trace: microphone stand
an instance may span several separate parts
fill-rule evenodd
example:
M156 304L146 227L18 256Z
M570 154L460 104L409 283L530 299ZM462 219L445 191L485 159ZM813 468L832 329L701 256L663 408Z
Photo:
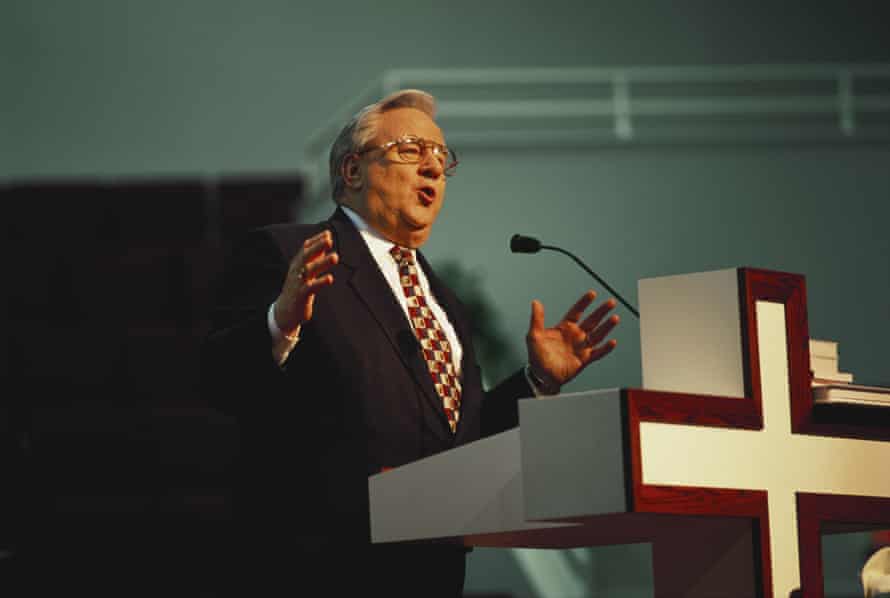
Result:
M616 291L580 260L580 259L570 252L559 247L541 244L539 248L552 250L566 255L572 259L609 291L632 313L639 319L639 312L633 307Z

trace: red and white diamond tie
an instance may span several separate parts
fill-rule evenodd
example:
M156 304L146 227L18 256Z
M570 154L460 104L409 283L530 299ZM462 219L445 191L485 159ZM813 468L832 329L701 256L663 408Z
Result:
M428 305L419 282L417 270L412 252L394 245L389 252L397 263L401 285L408 304L409 318L416 336L420 343L435 389L443 401L444 407L452 433L454 433L459 419L461 395L461 386L456 374L451 347L439 323Z

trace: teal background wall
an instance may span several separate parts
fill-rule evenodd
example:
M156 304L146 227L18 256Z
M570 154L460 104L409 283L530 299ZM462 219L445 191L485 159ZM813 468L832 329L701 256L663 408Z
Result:
M886 3L880 1L795 3L683 0L672 2L551 0L418 2L402 0L376 2L304 0L206 0L141 2L137 0L3 0L0 38L3 50L2 98L5 159L0 166L0 177L70 174L150 174L291 169L297 161L303 139L386 67L685 65L818 62L886 62L890 55L886 33Z
M1 1L0 12L0 182L80 177L153 177L294 171L308 136L387 68L763 64L767 63L890 63L886 2L602 2L407 2L233 1ZM865 383L890 385L890 358L884 342L890 335L890 147L886 144L787 144L650 146L498 151L473 148L463 153L460 174L449 183L448 204L425 252L435 261L456 260L486 277L486 292L497 305L517 347L521 349L531 298L543 299L551 322L593 281L566 258L555 254L511 255L506 246L513 232L533 234L574 251L635 305L638 278L747 265L801 273L807 275L811 336L840 341L840 367ZM597 549L582 578L591 595L651 595L646 546ZM567 390L640 385L638 324L619 308L624 320L616 334L620 346L610 358L590 369ZM504 551L476 550L471 557L467 589L512 591L517 596L543 595L517 559ZM847 574L862 559L865 539L854 535L826 542L826 559L847 565L827 566L839 595L857 593ZM302 214L307 220L325 216L331 207L321 203Z

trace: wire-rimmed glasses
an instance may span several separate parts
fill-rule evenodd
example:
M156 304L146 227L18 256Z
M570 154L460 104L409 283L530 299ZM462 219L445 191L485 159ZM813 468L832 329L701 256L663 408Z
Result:
M393 147L400 161L413 164L422 162L426 151L430 152L439 162L443 169L445 176L452 176L455 172L458 162L455 152L450 148L437 142L414 136L405 136L398 139L376 146L367 148L355 153L359 155L378 149L387 152Z

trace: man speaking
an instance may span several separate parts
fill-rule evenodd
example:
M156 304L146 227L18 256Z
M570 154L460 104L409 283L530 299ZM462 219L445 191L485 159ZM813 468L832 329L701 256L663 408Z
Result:
M457 169L457 159L435 121L435 99L425 92L404 89L360 110L344 127L330 149L330 175L336 209L328 220L315 225L280 224L251 232L231 255L218 291L212 329L205 343L205 372L211 399L238 418L241 429L241 464L235 503L243 589L274 588L283 594L300 595L318 581L322 595L461 596L464 579L466 549L452 544L370 545L368 476L516 426L519 398L553 394L591 363L610 353L617 341L605 339L618 321L611 298L584 316L596 293L587 291L554 327L545 327L544 306L533 300L527 337L528 365L491 390L484 391L466 311L418 250L427 240L445 200L447 180Z

